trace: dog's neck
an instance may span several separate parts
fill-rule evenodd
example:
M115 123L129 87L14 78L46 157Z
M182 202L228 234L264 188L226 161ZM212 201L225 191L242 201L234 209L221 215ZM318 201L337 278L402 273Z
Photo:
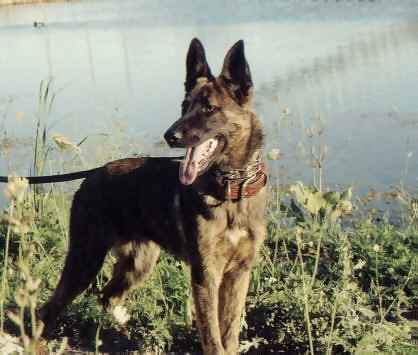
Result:
M226 154L219 162L214 164L211 168L200 180L199 189L211 194L216 194L222 198L228 200L238 200L244 197L254 196L266 183L267 179L266 168L262 158L263 134L261 124L255 114L251 112L247 112L248 116L248 125L240 127L241 130L245 130L247 134L242 134L241 138L236 140L229 148L230 154Z
M221 171L244 170L250 165L261 159L264 140L264 136L261 123L257 116L251 111L243 111L242 115L246 115L245 119L239 119L240 123L230 126L235 127L236 131L230 132L230 136L234 137L232 141L228 142L228 150L218 162L214 164L213 168Z

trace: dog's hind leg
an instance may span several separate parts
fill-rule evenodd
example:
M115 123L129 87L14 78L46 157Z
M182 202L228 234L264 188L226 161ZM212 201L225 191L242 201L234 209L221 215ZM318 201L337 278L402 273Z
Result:
M39 310L39 316L44 325L44 335L48 336L51 331L54 327L59 313L90 285L102 267L106 254L112 245L111 241L112 237L107 238L104 232L104 227L102 223L94 223L83 209L81 208L72 212L70 226L70 236L69 249L62 274L56 290L48 302Z
M102 303L105 309L112 307L121 302L129 290L142 284L150 275L159 258L160 252L160 247L152 241L148 240L141 240L128 242L120 245L116 248L116 255L118 260L114 267L113 276L105 287L102 292Z

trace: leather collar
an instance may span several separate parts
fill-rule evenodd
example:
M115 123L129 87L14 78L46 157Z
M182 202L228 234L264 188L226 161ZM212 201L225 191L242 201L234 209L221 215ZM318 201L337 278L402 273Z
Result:
M244 169L237 169L226 171L217 170L214 172L217 183L217 196L223 196L224 200L236 201L254 196L267 184L267 170L266 166L263 162L257 161L250 164Z

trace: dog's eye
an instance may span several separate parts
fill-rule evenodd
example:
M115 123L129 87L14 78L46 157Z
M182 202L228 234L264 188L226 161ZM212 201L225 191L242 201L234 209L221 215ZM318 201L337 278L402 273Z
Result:
M209 106L205 106L201 108L201 110L202 112L207 114L212 113L216 111L217 107L212 105L207 105Z

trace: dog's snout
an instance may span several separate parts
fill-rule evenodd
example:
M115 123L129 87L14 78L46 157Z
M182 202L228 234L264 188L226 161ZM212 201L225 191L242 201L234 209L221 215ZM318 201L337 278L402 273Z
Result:
M165 133L164 137L167 142L170 146L174 146L178 144L182 139L183 137L183 133L180 131L176 129L170 129Z

